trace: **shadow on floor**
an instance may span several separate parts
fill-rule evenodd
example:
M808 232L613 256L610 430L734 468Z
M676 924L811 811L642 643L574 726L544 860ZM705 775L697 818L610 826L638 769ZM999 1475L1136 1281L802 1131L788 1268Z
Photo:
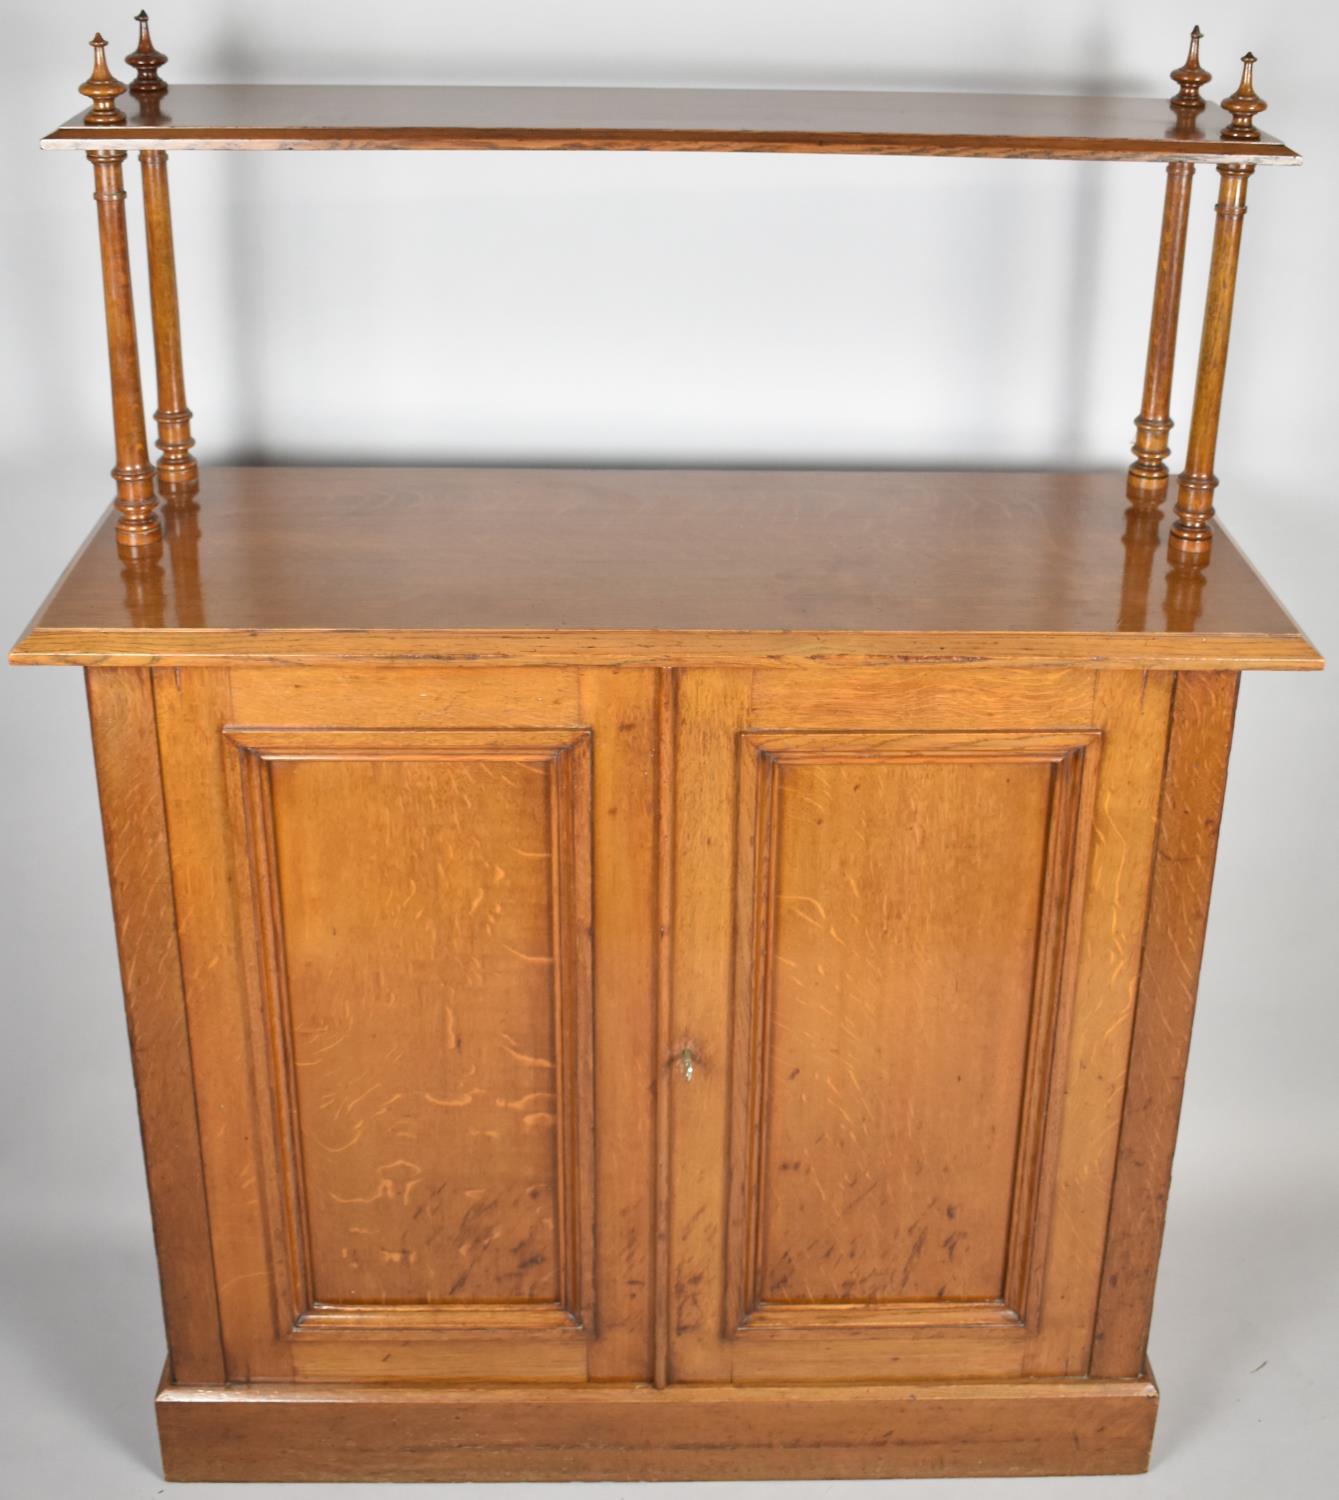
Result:
M27 1401L63 1405L114 1447L156 1476L161 1472L152 1405L165 1351L153 1253L139 1225L132 1234L95 1240L71 1236L0 1245L0 1284L6 1289L0 1313L0 1361L12 1367L9 1390L27 1389Z

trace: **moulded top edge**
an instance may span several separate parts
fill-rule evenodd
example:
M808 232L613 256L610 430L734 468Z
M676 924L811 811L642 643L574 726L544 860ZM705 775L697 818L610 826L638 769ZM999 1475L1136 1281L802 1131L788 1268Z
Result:
M1087 96L909 92L506 86L177 85L156 101L119 100L128 117L122 126L87 125L79 113L42 140L43 148L87 150L102 142L119 149L341 150L536 149L831 153L1140 161L1206 160L1219 164L1296 164L1299 155L1270 134L1247 142L1221 139L1230 116L1212 104L1182 124L1165 100Z

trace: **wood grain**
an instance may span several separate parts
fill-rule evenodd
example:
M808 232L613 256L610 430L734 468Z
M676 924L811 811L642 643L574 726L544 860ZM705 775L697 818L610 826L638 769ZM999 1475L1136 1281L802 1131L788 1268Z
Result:
M1023 1100L1038 958L1064 937L1064 897L1044 899L1056 756L1077 753L1040 737L822 734L743 737L740 807L757 798L757 832L741 835L741 861L753 856L758 876L743 930L756 934L739 983L755 995L750 1056L754 1095L748 1137L756 1155L742 1216L754 1241L740 1318L770 1309L797 1317L812 1304L849 1304L865 1311L886 1303L1006 1303L1006 1263L1019 1143L1035 1134L1047 1099L1043 1089L1026 1119ZM1057 995L1052 991L1034 998L1053 1015ZM1042 911L1054 914L1049 937L1043 934Z
M1174 552L1200 559L1207 557L1213 538L1214 495L1219 482L1214 470L1227 359L1248 185L1253 170L1249 166L1220 169L1220 185L1215 210L1215 228L1185 469L1178 478L1178 490L1170 541Z
M1170 455L1170 405L1190 203L1194 172L1193 164L1173 163L1168 166L1141 410L1136 419L1135 458L1127 473L1127 495L1138 503L1154 507L1165 497L1169 475L1166 460Z
M593 767L591 844L593 862L595 1041L588 1058L595 1111L594 1207L596 1307L587 1362L592 1381L650 1380L653 1370L656 1210L656 1026L658 858L657 839L658 674L643 669L580 673L580 718L589 728Z
M120 548L155 550L161 546L161 526L155 511L154 467L148 456L126 221L123 176L124 150L98 149L87 152L94 171L94 197L97 207L114 428L116 499L115 539Z
M166 152L146 151L140 154L158 398L154 416L158 429L160 456L157 466L158 487L165 493L192 492L198 484L198 465L191 452L194 442L190 425L193 414L186 401L176 270Z
M1090 1372L1097 1376L1136 1374L1143 1370L1199 976L1239 681L1234 674L1188 675L1177 678L1160 814L1149 912L1100 1297Z
M444 667L422 664L410 671L389 673L373 665L349 665L277 670L267 667L237 668L229 673L234 714L237 724L325 726L370 730L390 728L464 729L492 723L508 724L520 703L536 724L577 727L590 722L581 700L582 676L577 669L508 667Z
M290 1378L293 1365L284 1348L274 1349L276 1309L264 1290L270 1282L271 1245L258 1185L279 1180L273 1162L265 1162L255 1126L256 1109L247 1020L245 966L237 944L238 874L232 860L221 726L231 718L227 673L197 669L154 673L153 683L162 765L164 801L178 911L185 914L178 927L184 994L194 1057L199 1059L194 1078L227 1379Z
M189 998L211 1030L206 1108L230 1114L205 1140L230 1365L253 1378L566 1381L650 1378L653 1232L655 674L639 671L575 674L467 669L410 673L376 684L330 672L159 674L159 704L174 765L170 793L177 845L204 881L220 881L187 946ZM238 1099L250 1098L248 1123L239 1130Z
M1223 532L1209 553L1215 454L1247 178L1298 155L1257 129L1252 57L1225 107L1205 106L1197 27L1172 100L804 90L194 85L167 89L143 14L128 106L95 37L90 109L41 143L86 152L95 171L116 439L116 497L10 658L84 667L170 1349L157 1407L166 1477L187 1480L750 1480L1137 1472L1146 1465L1158 1401L1145 1353L1240 669L1320 667L1322 659ZM613 150L812 153L1165 162L1167 183L1141 408L1130 473L518 469L196 468L183 370L166 152L176 150ZM1197 162L1222 177L1197 388L1168 571L1156 567L1190 185ZM141 150L158 391L160 530L145 432L121 173L130 148Z
M727 1186L724 1169L732 1091L729 999L733 968L737 737L746 724L750 677L745 672L687 671L679 674L674 729L673 907L671 935L669 1053L660 1059L669 1096L667 1210L669 1313L667 1366L669 1381L728 1381L731 1375L730 1351L721 1338L726 1291ZM686 1051L694 1062L692 1078L686 1077L681 1061Z
M1092 671L1075 668L1021 670L978 666L961 672L921 666L844 666L838 671L757 670L751 675L750 722L761 729L781 728L799 721L829 730L862 730L894 713L899 730L932 730L955 718L981 729L1053 728L1091 724L1096 680Z
M1088 1359L1111 1177L1092 1164L1113 1161L1120 1114L1122 1073L1147 888L1139 883L1139 848L1151 846L1166 730L1167 679L1095 675L1080 695L1066 674L1056 674L1049 721L1044 693L1018 675L1018 734L1001 734L997 744L1026 742L1025 724L1055 725L1074 710L1076 695L1086 704L1086 722L1064 735L1037 730L1034 745L1092 743L1076 803L1048 800L1045 818L1034 805L1029 835L1010 823L1004 867L1025 878L1009 861L1027 859L1028 839L1041 839L1049 817L1048 861L1074 859L1073 873L1042 885L1045 916L1015 923L1036 938L1039 920L1052 923L1055 936L1039 943L1022 1013L1028 1020L1029 1084L1020 1085L1018 1061L1013 1065L1013 1118L1036 1122L1023 1132L1007 1192L1025 1205L1011 1218L1007 1256L1021 1269L1001 1278L993 1300L969 1313L950 1296L885 1308L889 1256L869 1252L857 1269L885 1280L860 1292L817 1285L811 1306L795 1309L778 1292L775 1306L754 1307L731 1287L732 1268L748 1260L749 1215L739 1181L758 1162L792 1162L818 1151L826 1167L805 1181L821 1186L830 1202L790 1216L772 1248L793 1258L815 1243L819 1265L805 1266L811 1277L822 1270L822 1246L846 1228L838 1208L846 1185L865 1168L875 1182L927 1181L947 1160L971 1160L932 1146L918 1156L928 1104L905 1135L907 1154L879 1150L876 1110L838 1089L855 1144L844 1157L832 1135L841 1117L811 1121L805 1150L784 1150L786 1122L751 1105L752 1043L742 1047L727 1018L749 1012L750 966L777 941L754 934L744 888L770 887L757 861L794 859L815 885L836 880L864 859L898 860L895 850L860 855L860 837L867 824L850 809L823 812L822 852L800 860L781 838L770 855L751 841L759 804L743 770L726 775L726 747L757 742L822 759L829 718L836 721L830 744L867 750L902 732L910 744L956 733L982 755L993 736L974 727L984 693L994 692L997 710L1010 701L1007 681L976 683L970 670L945 675L935 732L901 731L899 671L888 670L880 712L868 698L864 731L853 731L845 694L826 710L809 671L757 673L751 680L765 685L769 723L788 722L787 730L755 730L756 717L729 673L684 672L680 684L677 747L673 1050L689 1046L698 1062L692 1079L674 1085L670 1254L675 1295L669 1376L751 1382L989 1377L1081 1371ZM889 882L869 876L872 917L846 892L814 896L830 913L822 933L803 934L811 947L832 927L851 952L829 935L823 953L808 957L825 969L791 1005L775 1046L787 1052L783 1072L848 1079L876 1065L888 1026L839 1024L855 994L919 993L910 976L953 972L953 964L969 962L972 928L952 922L958 908L933 900L937 880L955 881L937 873L902 882L910 894L881 915L877 894ZM913 797L914 808L879 822L912 861L917 840L952 872L952 787ZM935 1056L960 1071L971 1062L970 1026L936 1052L933 1027L920 1026L901 1051L936 1075ZM903 934L869 975L851 969L861 945L852 939L888 923ZM962 984L964 1017L995 992L993 973ZM921 673L905 669L912 717L927 713ZM857 792L854 770L841 772L840 786L849 801L884 795L877 783ZM973 1190L986 1224L1003 1195ZM798 916L779 956L800 961ZM983 909L975 896L962 895L963 918L977 922ZM987 828L1006 813L984 810L969 795L968 804ZM933 930L912 941L910 927L933 916ZM734 923L722 923L720 909L741 900ZM724 1242L716 1219L724 1201L729 1218ZM1003 1260L996 1214L994 1261ZM821 1106L795 1105L805 1120ZM950 1279L942 1273L929 1288L932 1295ZM775 1072L760 1097L781 1086ZM923 1161L926 1178L914 1178L915 1161ZM1033 994L1054 996L1049 1005L1032 1001ZM733 962L722 966L722 950L733 950ZM994 876L977 870L972 879L989 882ZM874 1243L888 1215L870 1231ZM787 714L785 687L796 696ZM837 786L824 784L829 804ZM758 1239L766 1246L766 1215Z
M1296 162L1297 154L1269 135L1253 142L1220 139L1229 115L1214 105L1186 126L1162 99L964 93L727 89L224 84L174 86L162 101L130 101L125 125L91 128L76 116L41 142L45 148L78 148L93 136L149 149L329 150L334 149L482 149L748 151L1152 161L1190 160Z
M1319 665L1319 657L1225 535L1200 577L1194 610L1186 610L1171 581L1132 577L1121 474L927 473L809 471L393 469L205 469L191 568L173 551L160 575L129 578L104 527L82 551L14 653L15 660L93 663L433 661L676 665L689 661L759 664L786 659L963 662L1228 668ZM1143 626L1128 631L1130 589L1147 592Z
M1094 811L1094 847L1082 911L1074 913L1077 981L1062 1007L1056 1043L1067 1079L1063 1110L1049 1117L1046 1150L1054 1152L1055 1172L1042 1178L1052 1196L1038 1211L1052 1217L1044 1264L1038 1267L1047 1289L1043 1331L1027 1357L1030 1374L1081 1374L1087 1369L1097 1300L1143 942L1155 832L1167 738L1172 684L1171 674L1103 674L1098 681L1095 716L1103 731L1101 779Z
M167 1478L185 1481L254 1480L468 1481L805 1479L1143 1472L1146 1466L1159 1397L1151 1381L1034 1382L1009 1385L988 1383L734 1389L682 1386L669 1390L600 1387L555 1391L292 1387L161 1389L157 1407Z
M193 1078L193 1062L183 992L175 899L170 868L152 686L148 672L90 671L86 674L94 753L126 1011L172 1375L179 1383L221 1383L225 1375Z
M548 1306L579 1323L589 1319L582 1262L589 1268L593 1224L580 1205L588 1173L578 1158L594 1136L588 1086L576 1059L589 1056L589 746L580 734L290 731L228 733L243 755L252 813L246 830L262 922L288 1161L290 1222L304 1284L297 1314L361 1305L360 1325L383 1327L416 1322L412 1311L494 1304Z

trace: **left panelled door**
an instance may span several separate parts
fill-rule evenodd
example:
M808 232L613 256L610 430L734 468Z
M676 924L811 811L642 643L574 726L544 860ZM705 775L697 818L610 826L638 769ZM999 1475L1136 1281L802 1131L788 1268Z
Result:
M155 674L155 700L190 1041L227 1374L229 1379L529 1381L645 1380L651 1368L652 1143L656 684L651 671L403 667L162 670Z

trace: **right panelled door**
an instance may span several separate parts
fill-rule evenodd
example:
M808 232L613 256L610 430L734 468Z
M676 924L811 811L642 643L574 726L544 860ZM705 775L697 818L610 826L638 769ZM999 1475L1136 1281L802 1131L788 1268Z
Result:
M675 685L673 922L665 1058L670 1140L664 1321L668 1380L759 1382L943 1379L1082 1374L1088 1366L1120 1120L1168 722L1171 676L1113 671L910 667L684 671Z

